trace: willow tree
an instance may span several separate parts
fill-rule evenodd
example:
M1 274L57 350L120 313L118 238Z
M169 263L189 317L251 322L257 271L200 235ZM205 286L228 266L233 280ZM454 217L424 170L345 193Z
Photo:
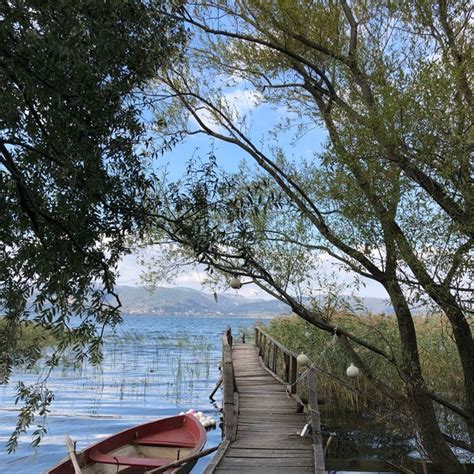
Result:
M146 167L149 157L143 113L147 103L142 89L159 68L175 60L185 39L181 23L170 16L177 11L177 2L161 1L44 1L27 0L2 2L0 9L0 312L5 316L0 333L0 383L7 383L14 367L38 356L38 351L30 350L25 353L20 350L21 325L26 319L51 330L55 337L59 353L69 346L78 359L100 360L101 336L105 325L115 325L120 319L120 303L114 290L117 262L127 250L126 237L146 225L143 210L145 191L149 184ZM53 396L41 381L29 387L19 382L18 399L26 403L8 447L13 450L18 435L24 431L36 413L45 414ZM58 363L58 351L45 364L51 368Z
M175 132L173 140L200 133L237 148L261 170L250 181L220 175L211 164L191 173L191 179L167 190L159 202L168 204L170 210L156 226L181 247L183 254L225 274L245 275L270 293L288 303L295 313L323 330L335 332L349 355L363 365L367 376L389 395L390 389L377 381L356 350L364 346L395 365L405 388L400 397L406 400L417 432L430 459L452 473L461 469L437 422L433 401L444 405L466 420L472 443L474 436L474 347L470 322L472 289L469 276L472 271L473 203L469 158L472 151L472 82L471 7L468 2L422 1L389 2L303 1L219 1L205 3L181 15L195 35L186 71L169 69L160 78L168 87L158 95L157 113ZM376 281L387 290L397 318L402 355L400 359L325 321L323 314L306 306L296 293L284 265L274 267L275 257L291 244L293 252L301 251L303 268L285 266L298 279L298 270L311 278L311 256L320 251L331 256L353 274ZM464 394L453 403L426 387L410 305L415 301L426 301L448 317L464 378ZM298 137L316 127L322 127L328 135L324 151L299 160L278 140L292 128ZM239 91L252 99L256 112L267 104L287 112L283 120L259 135L252 128L252 121L232 101Z

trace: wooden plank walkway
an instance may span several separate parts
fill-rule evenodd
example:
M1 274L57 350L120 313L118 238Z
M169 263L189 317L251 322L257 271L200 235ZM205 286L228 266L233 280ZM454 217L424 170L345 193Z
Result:
M299 473L314 472L314 460L311 437L301 438L299 434L306 422L305 414L296 413L296 402L288 397L284 386L274 379L261 365L258 359L256 348L253 344L235 344L232 353L235 378L239 400L239 412L236 436L217 466L214 472L237 473Z

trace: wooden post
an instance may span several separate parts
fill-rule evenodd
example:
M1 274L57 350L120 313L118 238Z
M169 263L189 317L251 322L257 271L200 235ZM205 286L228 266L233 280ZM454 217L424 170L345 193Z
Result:
M272 346L273 344L271 340L268 340L268 344L267 361L267 367L270 368L270 355L272 351Z
M218 389L221 385L223 381L223 380L222 376L221 376L215 386L212 392L209 397L209 399L213 400L214 402L214 398L213 398Z
M227 329L224 334L222 340L223 359L222 366L222 377L224 390L223 397L224 427L224 434L227 440L232 441L233 439L234 427L237 421L235 412L234 395L235 386L233 365L232 356L232 338L230 329Z
M272 364L272 371L277 375L278 375L277 370L277 351L278 349L276 345L275 344L273 349Z
M320 415L318 405L315 370L314 368L310 368L307 374L306 378L308 390L309 407L311 416L313 432L313 446L314 452L315 474L325 474L325 465L324 452L322 443L321 426Z
M291 356L290 361L290 379L289 381L291 385L291 393L293 394L297 394L297 384L295 383L297 379L297 359L293 356Z

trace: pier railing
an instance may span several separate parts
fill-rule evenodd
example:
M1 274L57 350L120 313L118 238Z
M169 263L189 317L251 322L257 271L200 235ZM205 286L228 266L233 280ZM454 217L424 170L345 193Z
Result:
M258 354L266 368L270 370L273 376L283 384L287 385L289 392L303 405L302 399L298 396L302 394L301 387L298 391L297 368L297 354L289 350L265 332L259 328L255 326L255 344L258 349Z
M315 473L320 474L325 473L325 466L328 470L359 471L372 472L389 471L422 473L437 473L441 472L425 461L402 460L399 466L388 460L332 459L325 459L322 442L320 416L318 406L316 368L311 364L298 368L298 354L289 350L260 328L255 328L255 343L262 367L279 382L286 386L288 392L296 401L301 409L311 416ZM214 457L205 470L204 474L214 474L220 462L236 437L239 408L239 398L235 381L232 353L233 341L232 333L229 327L222 336L222 359L221 368L224 393L223 397L224 433L225 437ZM474 474L474 463L464 463L464 472ZM214 390L213 395L221 383L219 382Z
M318 405L315 370L311 365L307 367L298 374L297 360L298 356L295 352L290 351L261 329L257 327L255 329L255 342L261 362L266 369L270 372L273 377L286 386L288 391L303 409L311 415L314 454L315 474L325 474L325 465L324 452L322 441L320 415Z

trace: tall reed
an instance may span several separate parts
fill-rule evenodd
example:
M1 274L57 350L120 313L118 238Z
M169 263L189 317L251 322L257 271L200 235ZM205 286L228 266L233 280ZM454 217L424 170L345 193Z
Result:
M326 402L326 410L361 412L372 406L389 402L365 377L350 379L346 376L346 370L351 362L337 341L337 337L312 326L296 316L274 318L264 329L285 346L298 353L303 352L323 371L318 371L318 385L321 396ZM421 361L426 382L429 389L456 403L462 403L462 375L460 362L449 326L443 316L416 316L414 320L416 328ZM383 315L359 315L339 313L332 317L332 323L345 329L393 355L397 362L401 362L401 351L395 317ZM354 346L358 354L376 377L383 381L396 393L403 394L403 383L397 368L381 357L360 346ZM322 372L330 372L347 384L352 385L354 389L349 389L334 378L327 375Z

